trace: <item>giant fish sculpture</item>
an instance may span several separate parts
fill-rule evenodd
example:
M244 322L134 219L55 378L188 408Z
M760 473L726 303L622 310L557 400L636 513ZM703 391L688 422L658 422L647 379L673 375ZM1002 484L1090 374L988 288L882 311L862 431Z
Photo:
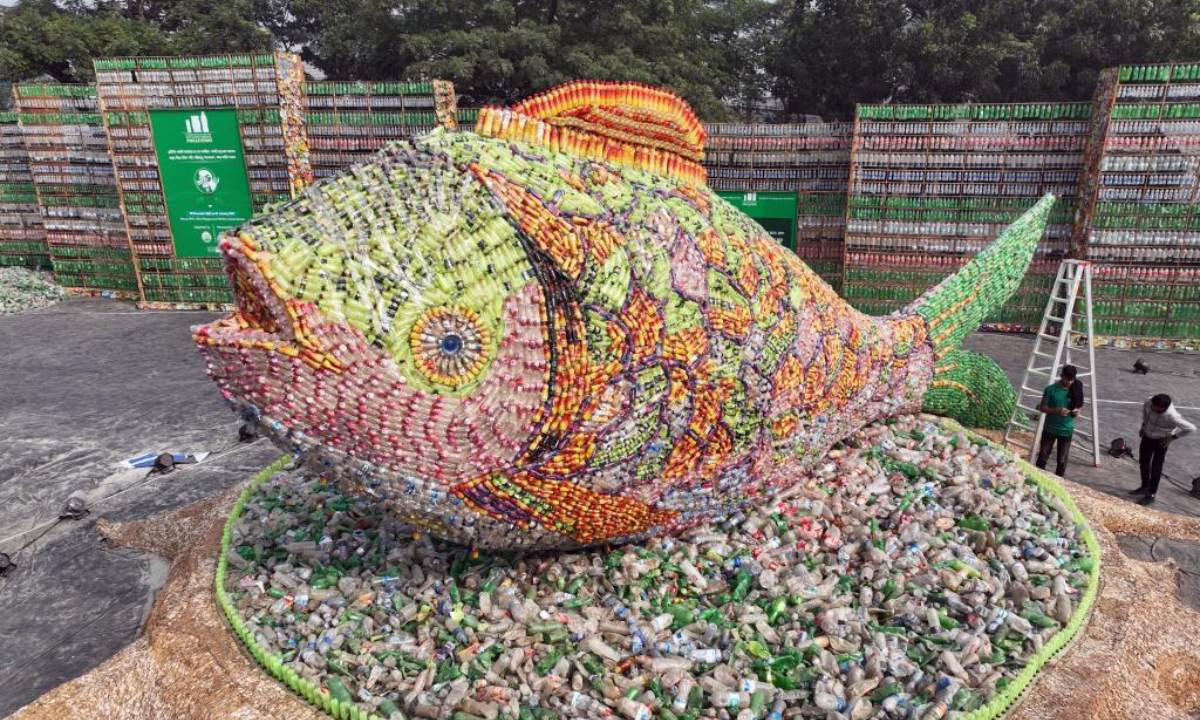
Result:
M853 309L799 259L703 184L703 128L687 105L668 92L633 84L570 83L506 110L482 110L474 134L440 131L384 148L373 160L310 188L294 201L225 235L219 246L235 293L237 311L193 332L220 390L272 437L349 489L375 496L384 508L435 535L477 547L554 548L633 540L719 519L788 485L840 440L871 421L924 407L980 426L1005 422L1013 403L1013 388L989 359L960 350L959 342L1018 288L1054 200L1045 197L967 265L905 309L883 319Z

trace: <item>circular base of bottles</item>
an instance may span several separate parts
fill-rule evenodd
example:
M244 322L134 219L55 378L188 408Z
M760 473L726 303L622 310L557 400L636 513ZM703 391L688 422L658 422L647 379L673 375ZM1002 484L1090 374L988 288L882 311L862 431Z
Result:
M990 720L1004 714L1087 621L1099 584L1099 549L1093 534L1066 492L1053 479L951 422L912 418L872 426L830 454L830 462L781 495L732 522L634 546L551 554L487 554L437 541L373 511L372 502L275 464L260 473L237 502L225 529L216 581L217 598L234 631L259 663L301 696L337 718L440 716L503 718L622 715L635 718L735 717L749 709L759 719L811 704L864 717L908 717L953 710L959 718ZM983 581L1004 585L995 604L972 606L965 602ZM977 481L969 484L949 467L973 467Z

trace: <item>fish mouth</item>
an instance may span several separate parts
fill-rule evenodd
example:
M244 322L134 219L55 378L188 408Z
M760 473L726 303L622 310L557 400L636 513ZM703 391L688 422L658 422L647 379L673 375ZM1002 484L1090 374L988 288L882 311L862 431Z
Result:
M297 310L280 292L277 284L269 279L247 237L229 234L222 238L219 247L236 306L232 313L211 323L194 328L193 332L196 342L203 345L280 350L294 349L297 341Z

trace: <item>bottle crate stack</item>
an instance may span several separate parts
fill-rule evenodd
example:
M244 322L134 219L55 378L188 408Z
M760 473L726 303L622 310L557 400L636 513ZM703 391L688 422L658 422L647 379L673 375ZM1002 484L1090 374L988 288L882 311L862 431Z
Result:
M479 108L457 108L456 113L456 118L458 125L459 131L472 131L478 118L479 112Z
M1069 255L1094 261L1095 332L1119 345L1200 346L1200 62L1124 67L1104 72L1095 103L984 105L859 106L856 123L710 124L704 162L712 189L728 194L757 194L760 213L768 194L777 237L793 236L796 253L859 308L877 315L905 306L980 250L1047 191L1060 196L1024 287L989 323L1000 329L1024 330L1037 326L1058 262ZM236 109L253 211L287 200L314 177L327 177L369 157L386 142L412 137L440 124L472 129L478 110L457 107L451 84L432 82L305 82L295 56L283 54L97 59L97 86L24 83L14 87L16 113L0 113L0 265L52 266L60 283L69 288L122 293L148 302L212 306L232 301L218 257L180 257L175 253L149 115L155 109Z
M1088 189L1094 204L1083 233L1087 258L1097 264L1094 292L1097 308L1096 332L1121 344L1148 337L1170 344L1200 340L1200 214L1197 210L1200 174L1200 63L1119 67L1101 153L1096 154L1095 182Z
M209 306L228 304L233 301L218 257L176 258L151 130L150 110L180 108L236 108L254 211L292 198L281 116L281 94L275 54L96 59L95 64L98 89L132 244L145 302Z
M304 114L314 175L317 179L336 175L349 166L367 160L380 148L392 141L401 140L428 132L436 126L435 101L432 82L305 82L304 87Z
M966 262L1048 191L1059 197L1023 287L988 323L999 329L1027 330L1038 326L1058 263L1067 256L1078 200L1077 190L1092 110L1091 103L999 105L859 106L852 153L846 227L845 297L865 312L883 315L901 308Z
M841 284L847 178L853 125L849 123L765 124L729 124L707 124L708 134L704 161L710 187L717 191L762 192L783 191L797 193L797 206L795 251L815 271L837 287Z
M29 166L29 158L16 112L0 112L0 266L17 266L48 269L50 265L44 230Z
M67 288L85 292L109 292L118 296L136 297L137 283L104 128L99 111L95 85L19 84L14 87L14 94L47 244L57 283Z

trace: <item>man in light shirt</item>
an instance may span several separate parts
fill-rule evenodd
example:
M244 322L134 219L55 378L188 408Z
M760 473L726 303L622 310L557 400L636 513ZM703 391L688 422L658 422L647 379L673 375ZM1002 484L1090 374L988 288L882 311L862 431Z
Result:
M1143 422L1139 431L1140 440L1139 457L1142 483L1138 489L1131 492L1132 495L1144 495L1138 504L1148 505L1154 502L1157 490L1161 479L1163 463L1168 448L1173 441L1196 430L1196 426L1184 419L1173 406L1171 396L1164 394L1158 394L1146 401L1143 408Z

